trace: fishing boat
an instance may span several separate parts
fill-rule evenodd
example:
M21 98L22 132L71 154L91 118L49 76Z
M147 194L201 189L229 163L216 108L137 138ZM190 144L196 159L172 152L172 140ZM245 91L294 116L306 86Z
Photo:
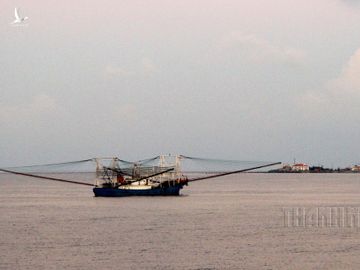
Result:
M188 184L188 179L180 172L180 156L176 156L174 165L167 162L170 160L163 155L159 157L159 166L145 166L150 161L144 162L137 162L121 168L119 164L121 161L116 158L113 159L110 167L104 166L97 159L97 179L93 191L95 196L108 197L135 196L160 196L179 195L183 186Z
M117 157L107 158L95 158L77 161L40 165L4 168L0 168L2 172L36 178L75 184L82 185L93 186L94 197L114 197L137 196L175 196L180 195L180 190L191 182L196 181L220 177L233 174L250 171L280 164L280 162L246 162L197 158L180 155L160 155L155 157L134 162L122 160ZM87 181L77 181L80 177L84 178L87 176L96 179L93 185ZM95 175L91 170L89 165L96 164Z

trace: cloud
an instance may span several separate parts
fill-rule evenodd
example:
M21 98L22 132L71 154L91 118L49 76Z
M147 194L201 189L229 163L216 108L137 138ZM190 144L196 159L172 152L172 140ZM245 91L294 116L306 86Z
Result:
M152 59L151 59L147 57L143 57L134 64L130 64L125 67L125 66L118 65L114 64L108 64L104 69L104 76L108 79L118 77L130 77L140 75L147 75L155 73L159 71L159 69Z
M323 117L327 115L336 120L355 118L355 115L359 115L360 111L359 105L360 103L360 47L351 57L338 77L326 83L321 89L313 91L309 91L300 99L300 103L299 105L303 110L316 117Z
M295 64L303 64L306 59L306 53L302 50L295 48L285 47L276 45L267 40L252 34L245 34L241 32L234 31L229 33L228 33L221 38L219 45L222 48L230 50L233 49L239 50L243 52L245 56L256 62L278 61L290 63Z
M334 95L350 95L353 97L360 98L360 47L350 59L339 77L331 83L333 88L332 91Z
M352 5L359 5L360 3L360 1L358 0L340 0L340 2L341 2Z
M144 57L143 59L142 57L141 63L141 67L144 72L149 73L153 73L158 71L158 68L153 61L149 58Z
M132 75L130 74L132 73L125 69L124 68L109 64L109 65L106 66L104 72L106 77L116 77L120 76L120 77Z
M59 109L59 107L56 103L55 99L45 94L36 95L29 103L23 102L21 104L13 105L8 105L0 104L0 123L12 123L22 121L31 121L40 118L45 117L49 114L53 113Z
M131 104L124 104L122 105L117 106L119 107L114 108L113 113L114 119L123 120L133 121L138 119L138 112L137 107Z

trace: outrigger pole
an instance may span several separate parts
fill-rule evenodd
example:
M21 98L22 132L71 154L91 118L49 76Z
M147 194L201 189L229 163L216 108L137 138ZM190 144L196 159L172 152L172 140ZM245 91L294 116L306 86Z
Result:
M20 175L25 176L42 179L55 181L76 184L90 186L94 186L93 184L82 182L67 180L58 178L42 176L31 174L18 172L10 170L0 168L0 171L12 174Z
M255 167L239 170L228 172L226 172L210 176L201 177L190 179L188 179L189 182L203 180L207 179L220 177L233 174L249 171L266 167L268 167L281 164L281 162L275 162L277 163L273 163L265 165Z
M7 173L18 175L26 176L35 178L48 180L69 183L90 186L96 186L93 184L69 180L62 179L53 177L42 176L33 174L19 172L11 170L5 169L0 168L0 171ZM275 162L277 163L272 163L260 166L244 169L233 171L221 173L214 175L201 177L190 179L188 179L189 182L202 180L220 177L228 175L240 173L258 169L266 167L268 167L281 164L281 162ZM175 168L171 168L164 171L140 178L131 182L137 182L146 179L172 171ZM126 175L128 175L120 170L113 169L108 167L104 167L104 168L109 169L113 171Z

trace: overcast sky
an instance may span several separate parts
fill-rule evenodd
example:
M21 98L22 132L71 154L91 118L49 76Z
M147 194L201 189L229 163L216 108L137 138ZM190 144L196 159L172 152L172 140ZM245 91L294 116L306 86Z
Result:
M128 160L144 158L163 153L176 153L195 156L245 160L264 160L290 162L294 159L316 165L345 166L360 163L360 4L355 0L306 0L170 1L60 1L0 1L0 166L55 162L99 156L118 156ZM15 6L20 7L20 14L30 17L27 26L17 27L11 26Z

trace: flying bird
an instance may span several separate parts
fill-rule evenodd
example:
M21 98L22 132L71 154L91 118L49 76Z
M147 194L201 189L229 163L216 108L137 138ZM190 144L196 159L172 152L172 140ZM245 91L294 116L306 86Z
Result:
M20 24L24 22L24 21L28 19L28 17L20 17L19 14L19 9L17 8L15 8L15 20L11 23L14 24Z

